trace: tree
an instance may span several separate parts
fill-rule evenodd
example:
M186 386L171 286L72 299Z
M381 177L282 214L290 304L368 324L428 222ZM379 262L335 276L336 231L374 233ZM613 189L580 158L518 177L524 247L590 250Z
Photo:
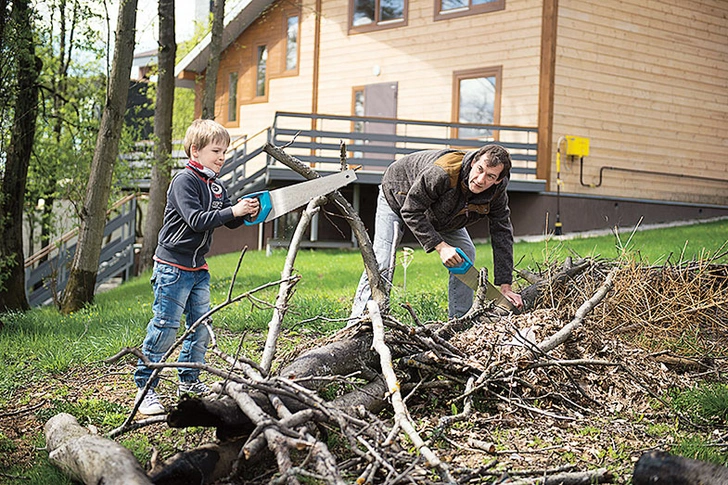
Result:
M224 20L225 0L215 0L214 3L212 28L210 46L210 53L206 70L205 79L205 85L202 104L202 118L207 119L215 119L215 101L218 70L220 62L220 56L222 48L222 37L224 26Z
M140 257L140 272L152 265L152 258L158 242L158 233L162 225L164 209L166 202L166 192L171 176L172 126L175 86L174 71L176 52L175 27L175 0L159 0L159 24L158 81L156 93L154 128L154 135L155 141L154 154L155 162L152 169L146 219L144 225L144 237Z
M2 191L0 205L0 273L4 275L0 284L0 311L17 310L25 310L29 308L25 292L25 284L22 218L25 188L34 139L37 114L38 85L37 81L42 67L41 59L36 55L32 29L28 28L32 19L32 9L27 0L17 0L13 2L11 14L11 29L7 30L3 20L2 30L3 52L5 52L5 35L12 31L15 42L15 52L17 81L11 138L5 157L5 165L2 180Z
M137 0L122 0L120 4L112 69L106 102L103 112L92 163L90 176L87 186L85 202L81 214L81 222L79 237L68 280L61 303L61 311L65 313L76 311L93 300L106 215L106 210L111 189L112 176L120 141L134 49Z

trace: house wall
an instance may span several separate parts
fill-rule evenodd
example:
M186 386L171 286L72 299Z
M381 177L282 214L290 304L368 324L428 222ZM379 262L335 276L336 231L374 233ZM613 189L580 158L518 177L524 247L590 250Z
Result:
M534 0L508 0L506 10L438 21L434 21L434 0L410 0L407 25L361 34L348 34L348 0L322 1L318 96L318 113L352 115L352 87L391 82L398 83L397 117L405 119L453 120L453 76L456 71L501 66L502 72L500 123L506 125L537 126L541 2ZM237 68L240 72L238 98L240 105L238 122L225 124L234 136L250 135L270 125L276 110L311 112L313 107L314 37L317 17L315 0L304 0L301 7L299 71L293 77L278 77L271 66L267 101L256 102L248 93L254 84L254 53L256 43L279 36L282 48L282 4L276 3L237 39L222 55L218 84L217 119L227 120L227 73Z
M560 0L558 8L558 34L555 71L552 176L550 188L556 190L555 154L558 140L563 134L590 138L590 155L584 158L583 183L598 185L601 167L617 168L603 170L600 187L582 186L579 160L564 159L561 169L562 192L605 197L609 196L728 205L728 2L721 0L699 0L688 2L677 0L646 1ZM634 169L657 173L649 174L635 173Z
M347 29L349 12L347 0L324 1L321 40L319 113L351 114L352 96L351 87L377 83L398 82L397 116L402 119L453 120L453 73L462 70L502 66L502 78L500 123L508 125L536 126L537 117L541 1L527 0L508 0L505 10L438 21L434 21L434 0L410 0L407 25L363 34L349 34Z

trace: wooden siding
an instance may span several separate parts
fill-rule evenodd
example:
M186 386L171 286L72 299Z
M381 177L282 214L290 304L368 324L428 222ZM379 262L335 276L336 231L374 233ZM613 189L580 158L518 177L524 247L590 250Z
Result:
M584 159L583 181L587 184L598 184L600 167L615 167L603 171L601 187L585 187L580 182L579 161L564 160L562 167L563 191L582 194L728 205L728 2L721 0L682 1L678 0L625 0L621 1L585 0L560 0L555 81L554 124L552 151L555 155L557 139L563 135L582 136L590 138L590 155ZM552 187L555 191L555 166L552 166ZM651 175L628 170L660 173Z
M322 39L319 112L347 115L351 105L351 86L393 82L398 82L398 118L452 121L453 72L480 68L503 67L500 123L511 125L536 126L537 117L540 28L540 2L529 0L508 0L505 10L434 22L434 0L410 0L408 26L363 34L348 35L344 28L349 14L347 2L324 2Z

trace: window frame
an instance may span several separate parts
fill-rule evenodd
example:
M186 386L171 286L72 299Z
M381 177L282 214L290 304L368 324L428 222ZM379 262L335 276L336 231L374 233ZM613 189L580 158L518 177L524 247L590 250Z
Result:
M506 6L506 0L494 0L494 1L479 5L473 5L472 0L468 0L468 6L448 11L442 11L442 0L434 0L434 21L446 20L461 17L505 10Z
M355 26L353 23L353 18L355 11L355 6L356 0L349 0L348 19L349 34L353 34L385 30L400 27L408 26L408 14L409 0L403 0L403 15L402 19L398 19L383 21L378 20L375 18L373 22L369 24ZM381 0L375 0L375 17L379 17L379 13L381 9Z
M453 72L452 112L452 119L454 123L460 123L460 81L470 79L485 77L496 77L493 105L493 125L500 125L501 98L502 88L502 66L492 66L490 67L480 68L458 71ZM459 129L456 127L452 127L451 132L451 138L459 138ZM499 132L493 129L492 134L493 141L497 141L499 137Z

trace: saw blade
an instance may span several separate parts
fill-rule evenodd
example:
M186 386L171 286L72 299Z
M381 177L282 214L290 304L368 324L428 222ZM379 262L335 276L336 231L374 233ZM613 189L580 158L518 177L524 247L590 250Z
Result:
M331 175L317 178L298 183L285 187L270 191L271 205L271 209L264 221L269 221L294 210L306 204L313 199L317 197L326 195L356 180L356 173L352 170L347 170Z
M463 263L455 267L447 267L448 270L457 278L476 292L479 286L479 271L476 270L472 262L462 250L460 247L455 249L463 259ZM490 281L486 280L486 299L493 302L497 306L513 313L519 313L519 310L513 305L511 301L506 298Z

